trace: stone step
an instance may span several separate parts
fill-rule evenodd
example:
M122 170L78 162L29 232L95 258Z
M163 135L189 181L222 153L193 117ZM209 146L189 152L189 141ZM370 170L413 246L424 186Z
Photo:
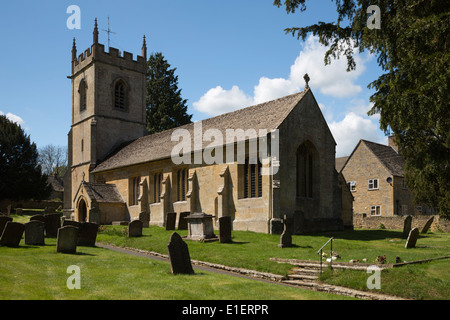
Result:
M287 276L288 280L301 280L310 281L314 281L318 279L318 276L313 275L297 274L291 274Z
M302 274L316 274L320 273L320 268L310 268L297 267L290 270L295 274L297 273Z
M318 287L318 285L316 282L312 281L293 280L285 280L281 282L288 284L302 287L313 288Z

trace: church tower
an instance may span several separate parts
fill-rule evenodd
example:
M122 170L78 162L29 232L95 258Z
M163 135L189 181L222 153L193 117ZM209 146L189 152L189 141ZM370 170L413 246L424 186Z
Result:
M69 167L65 182L65 207L67 216L69 211L73 213L76 206L74 197L82 181L95 183L93 175L89 173L108 155L121 145L146 135L146 89L147 49L144 35L142 50L142 55L133 60L133 55L126 51L121 55L118 49L110 47L107 53L104 46L98 42L98 31L97 18L95 22L92 46L78 56L75 40L72 48L71 75L72 95L71 129L68 135Z

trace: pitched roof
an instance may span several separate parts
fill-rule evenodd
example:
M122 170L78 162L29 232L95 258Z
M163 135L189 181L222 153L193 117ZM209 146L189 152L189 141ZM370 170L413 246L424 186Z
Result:
M47 181L48 184L52 186L53 190L56 192L63 192L64 190L64 182L62 178L57 175L49 175Z
M364 140L361 140L375 155L388 170L392 175L397 176L404 176L404 171L405 161L403 157L390 146L388 146Z
M81 182L89 198L93 201L100 203L125 203L116 186L111 184L97 184L85 182Z
M301 100L310 89L305 89L304 91L267 102L228 113L224 114L201 121L203 134L207 129L218 129L224 136L227 129L244 129L242 130L255 129L257 133L259 129L272 130L278 128L283 121L292 110ZM96 167L93 171L95 173L148 162L160 159L170 158L173 147L179 143L171 141L172 133L178 129L187 129L191 136L191 145L195 147L194 138L194 133L201 133L194 131L194 126L199 126L200 122L196 122L140 138L125 146L110 156ZM202 141L202 148L213 145L209 142L203 142L201 138L197 141ZM237 141L246 140L245 136L237 137Z
M349 157L350 156L345 156L347 157L340 157L335 159L335 168L337 172L340 172L343 168Z

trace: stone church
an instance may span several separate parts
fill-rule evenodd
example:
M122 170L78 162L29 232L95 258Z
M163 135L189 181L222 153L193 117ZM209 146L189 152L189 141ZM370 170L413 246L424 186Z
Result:
M335 141L308 84L303 91L285 97L204 120L174 129L150 135L146 131L146 70L147 50L144 36L142 54L133 59L133 54L112 48L107 53L104 46L98 42L98 28L96 22L91 47L78 56L75 41L72 50L72 124L68 136L70 172L65 177L65 216L74 220L110 224L116 221L143 220L145 225L163 225L168 212L202 212L214 216L214 221L223 216L231 216L234 230L247 230L265 233L279 233L282 229L282 222L285 217L295 233L341 230L352 222L343 216L351 215L352 197L345 182L335 169ZM199 127L201 136L211 130L224 133L231 129L268 131L265 141L271 140L271 133L277 132L277 153L270 149L261 162L251 147L252 140L245 135L227 144L236 152L238 145L245 147L241 162L236 158L218 163L204 161L175 164L172 155L177 143L173 141L174 131L179 130L196 135ZM200 147L188 154L189 158L207 152L201 139ZM212 152L222 152L220 142ZM272 174L261 174L268 168Z

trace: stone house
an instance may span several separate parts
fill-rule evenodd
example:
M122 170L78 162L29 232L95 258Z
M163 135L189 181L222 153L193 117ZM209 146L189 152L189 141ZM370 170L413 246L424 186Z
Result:
M69 165L71 171L66 180L65 215L79 221L86 220L103 224L140 219L146 224L163 225L168 212L202 212L213 215L216 223L221 216L232 216L233 229L269 233L282 232L282 220L286 215L295 233L336 230L342 230L344 226L342 212L351 208L352 197L346 196L347 185L335 168L335 150L336 144L311 90L307 87L304 91L278 99L151 135L146 134L146 108L145 101L147 48L144 37L142 55L133 60L132 54L124 52L122 57L116 48L111 48L106 53L103 45L98 43L98 29L95 25L93 45L77 58L75 40L72 50L72 124L69 134ZM178 148L181 140L194 148ZM188 140L179 139L179 133L188 134ZM174 158L186 160L180 164ZM230 131L234 135L228 140ZM226 136L226 141L219 139Z
M344 177L354 198L353 209L353 213L364 213L371 216L380 216L387 217L397 215L418 215L431 213L430 209L423 205L415 204L410 191L408 190L404 176L404 170L405 160L399 153L391 135L388 146L364 140L360 140L349 157L336 158L336 168Z

